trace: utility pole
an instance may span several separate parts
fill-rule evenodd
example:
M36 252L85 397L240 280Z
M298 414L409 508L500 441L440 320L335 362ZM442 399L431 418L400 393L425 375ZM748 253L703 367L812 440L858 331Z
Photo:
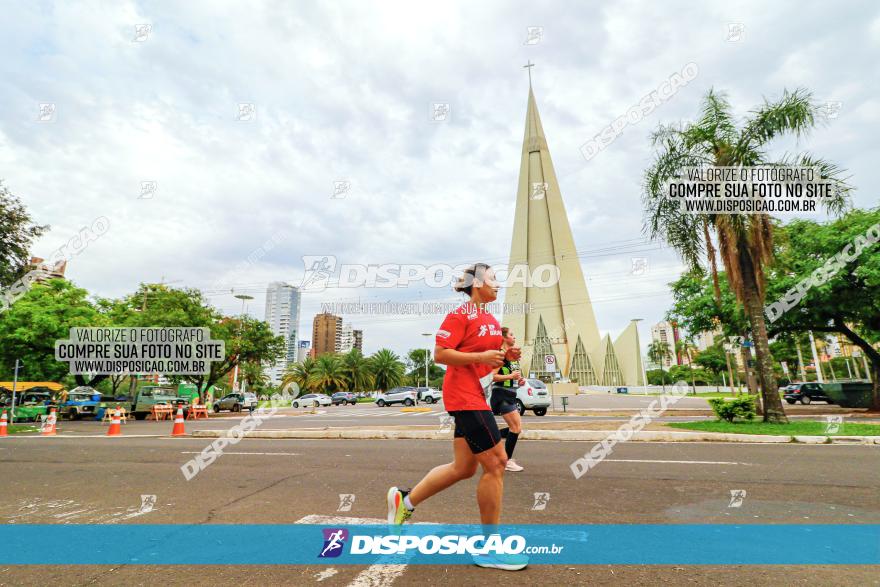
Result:
M16 395L17 381L20 364L19 359L16 359L15 367L14 372L14 378L12 392L12 403L10 413L10 424L14 423L14 414Z
M809 336L813 359L816 367L817 381L820 383L824 383L824 379L821 368L818 355L814 337L812 332L810 329Z
M242 301L242 309L241 313L242 327L245 313L246 304L248 300L252 300L254 297L246 294L236 294L234 297ZM233 379L233 391L238 391L239 364L239 360L237 359L234 372ZM204 391L207 393L207 390Z
M426 379L425 388L429 387L429 369L430 343L430 339L428 338L427 342L425 362L425 375ZM426 337L432 337L434 333L426 332L421 334Z
M804 367L804 363L800 347L796 337L795 340L795 344L798 358L800 375L803 382L807 381L806 375Z

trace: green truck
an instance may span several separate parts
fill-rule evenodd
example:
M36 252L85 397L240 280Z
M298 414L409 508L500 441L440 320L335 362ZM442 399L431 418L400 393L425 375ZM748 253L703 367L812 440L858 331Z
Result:
M134 398L127 397L120 400L102 401L100 405L104 410L119 407L123 408L137 420L144 420L151 412L154 405L170 405L175 409L182 406L186 417L189 405L198 402L199 394L196 386L192 384L179 384L176 389L172 386L151 385L142 387L138 389Z
M169 405L174 408L181 407L186 408L189 403L186 399L178 397L176 391L172 388L160 386L146 386L137 390L135 396L120 399L100 402L100 417L108 409L123 408L126 412L137 420L144 420L152 411L154 405Z
M29 390L15 395L16 404L14 410L14 421L17 422L37 421L49 413L49 408L55 405L51 392L46 391ZM11 412L11 393L8 397L4 394L3 405L3 409Z

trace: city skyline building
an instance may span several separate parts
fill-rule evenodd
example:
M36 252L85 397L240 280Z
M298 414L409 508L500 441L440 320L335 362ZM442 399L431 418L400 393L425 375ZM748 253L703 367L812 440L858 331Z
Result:
M274 334L285 338L285 354L265 370L273 384L279 384L285 371L297 360L298 327L300 318L301 302L301 294L300 289L285 282L277 281L269 284L267 288L265 307L265 320Z

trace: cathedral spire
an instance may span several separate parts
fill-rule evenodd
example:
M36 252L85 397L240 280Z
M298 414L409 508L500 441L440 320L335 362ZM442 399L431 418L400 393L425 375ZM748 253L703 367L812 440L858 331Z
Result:
M559 269L559 279L547 285L526 287L522 282L507 284L505 302L509 304L529 304L530 313L504 315L504 322L522 343L524 356L520 364L529 365L534 354L539 322L543 322L552 350L563 373L568 374L579 337L587 354L597 351L601 341L596 321L577 253L530 80L510 258L510 272L518 265L527 265L529 275L537 275L541 265Z

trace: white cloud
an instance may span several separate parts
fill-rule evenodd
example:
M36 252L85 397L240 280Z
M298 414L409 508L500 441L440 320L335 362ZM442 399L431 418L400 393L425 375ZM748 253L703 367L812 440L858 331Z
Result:
M24 199L38 221L53 225L33 251L47 254L100 214L111 218L111 230L69 265L70 277L96 294L111 296L134 291L139 281L178 280L181 285L208 287L273 234L283 231L289 238L229 284L257 293L250 312L262 316L262 291L268 281L301 279L301 255L334 254L343 262L460 262L484 258L503 263L509 251L527 91L524 63L532 59L535 91L578 249L591 251L641 237L640 180L651 155L646 138L656 124L694 117L700 96L710 87L727 91L739 115L786 88L811 87L818 100L843 100L841 114L801 144L849 169L858 188L857 205L875 205L877 92L876 59L866 48L877 45L877 7L802 2L796 14L753 1L718 7L690 3L532 4L446 2L429 8L412 2L346 3L253 2L243 6L196 2L145 6L134 3L60 3L9 8L0 28L5 47L0 124L0 176ZM646 250L583 258L600 328L615 335L635 316L656 323L670 303L665 283L674 279L680 265L671 250ZM591 161L583 160L578 147L690 60L700 66L699 77ZM420 332L436 328L437 319L351 318L355 326L364 326L367 350L388 346L400 352L423 344ZM302 313L301 338L310 338L311 319L322 298L309 293ZM648 256L651 272L640 279L628 275L632 256ZM449 122L429 121L432 102L450 102ZM36 123L38 103L56 103L57 121ZM739 44L726 41L728 22L743 22L746 34ZM327 296L387 299L384 291L339 291ZM543 26L545 38L536 45L523 45L527 26ZM349 180L353 187L345 199L330 200L335 180ZM236 121L239 103L254 103L257 115L253 122ZM227 294L211 298L225 311L238 312L239 302ZM158 189L153 199L139 199L141 181L157 181ZM392 292L398 298L437 297L437 293L414 289ZM144 42L133 42L136 24L153 27ZM780 153L794 142L779 142Z

